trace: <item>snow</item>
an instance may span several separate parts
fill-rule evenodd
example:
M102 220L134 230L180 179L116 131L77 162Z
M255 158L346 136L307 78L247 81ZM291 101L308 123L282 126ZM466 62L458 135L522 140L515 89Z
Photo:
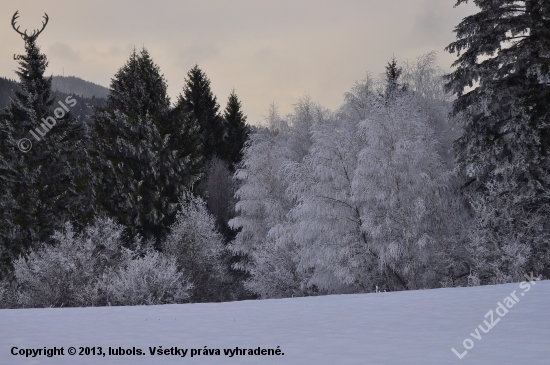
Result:
M290 364L318 365L329 364L550 364L550 281L538 281L525 293L518 283L464 288L452 288L371 294L344 295L218 303L127 307L65 308L0 310L0 364ZM469 335L485 320L484 316L514 291L519 300L488 333L479 332L481 340L474 339ZM101 346L105 352L109 348L140 348L147 354L140 356L69 356L66 350L71 346ZM190 350L186 356L150 356L148 347L192 349L221 349L221 355L203 355L190 357ZM64 347L65 356L35 357L14 356L10 353L13 346L20 348ZM281 348L283 356L225 356L223 350L236 348ZM464 352L463 341L469 337L475 346L460 360L450 349Z

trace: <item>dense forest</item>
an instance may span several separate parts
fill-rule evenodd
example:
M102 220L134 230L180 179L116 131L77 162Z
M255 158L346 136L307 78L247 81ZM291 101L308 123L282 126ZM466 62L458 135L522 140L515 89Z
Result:
M109 89L91 82L86 81L74 76L52 76L52 90L60 92L67 94L71 94L78 95L84 98L106 98L109 93Z
M52 93L52 78L43 77L48 62L33 37L25 39L26 59L19 60L18 83L2 79L15 90L0 117L0 307L24 307L129 305L220 301L481 285L521 281L528 272L539 278L550 278L550 6L543 0L476 2L480 13L464 18L455 30L457 39L445 49L458 56L450 73L439 68L435 51L403 63L391 58L382 76L369 75L351 86L338 110L328 110L306 96L296 101L293 113L282 116L273 103L262 126L249 126L236 90L229 95L222 111L205 72L197 65L190 69L180 95L172 102L167 93L167 82L146 48L134 50L112 79L107 99L92 99ZM74 100L86 109L69 109Z

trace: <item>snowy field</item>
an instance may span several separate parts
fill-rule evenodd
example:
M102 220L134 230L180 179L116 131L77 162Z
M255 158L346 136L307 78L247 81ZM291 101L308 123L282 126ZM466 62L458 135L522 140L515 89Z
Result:
M550 281L539 281L527 291L517 283L504 285L355 295L344 295L225 303L127 307L0 310L0 364L307 364L522 364L537 365L550 364ZM95 347L95 352L108 352L109 347L143 351L144 355L78 355L79 347ZM64 355L27 357L10 353L43 348L63 347ZM151 355L149 347L187 349L186 355ZM281 355L248 355L248 349L264 349L281 350ZM224 355L224 349L236 349L246 349L246 355ZM485 334L478 325L487 330L484 320L495 325ZM211 353L218 349L221 355L203 355L205 346ZM72 356L67 353L70 346L77 348L77 354ZM191 356L191 349L200 349L200 355ZM471 349L465 354L464 344ZM464 358L459 359L451 348ZM515 295L519 301L510 300Z

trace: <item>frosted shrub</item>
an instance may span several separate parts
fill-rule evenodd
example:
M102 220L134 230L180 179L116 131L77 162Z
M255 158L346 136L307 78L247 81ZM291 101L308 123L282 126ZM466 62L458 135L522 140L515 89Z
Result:
M317 294L317 287L306 285L311 275L310 270L301 270L299 261L300 257L299 253L300 247L296 243L292 235L293 230L290 224L282 224L271 229L270 234L266 237L261 250L257 250L252 253L255 264L251 272L251 278L245 282L245 288L264 299L269 298L274 298L297 297Z
M19 302L22 307L55 307L89 305L93 305L94 298L77 297L77 293L83 291L84 287L93 283L93 264L88 256L92 253L80 250L69 251L66 246L62 247L50 247L43 245L37 251L33 251L25 258L19 258L14 264L16 280L20 286Z
M176 217L176 222L171 226L171 230L164 243L164 251L177 259L178 268L184 272L187 278L194 286L192 297L192 301L213 301L219 299L220 291L226 278L226 268L223 258L225 247L222 235L217 231L214 217L208 213L205 202L200 198L194 196L188 191L180 198L180 208Z
M5 308L18 308L17 297L17 289L15 283L11 280L7 278L2 279L4 280L0 280L0 309Z
M478 286L480 285L480 281L478 276L477 273L473 272L475 273L470 273L467 279L468 279L468 286Z
M123 226L116 224L112 219L97 219L93 225L89 226L81 233L74 232L71 224L66 224L64 231L55 233L53 237L56 244L51 246L43 245L32 251L25 257L21 257L14 262L15 279L18 286L18 305L25 307L51 307L109 305L129 305L179 303L188 299L191 287L178 270L175 258L165 256L157 252L147 251L144 257L139 257L138 250L132 251L122 247Z
M5 282L1 281L0 282L0 308L4 308L8 307L7 299L7 287Z
M56 243L52 246L42 245L32 251L25 257L21 257L14 262L14 269L15 279L19 287L19 305L25 307L44 307L85 306L96 305L99 300L98 293L95 287L97 281L105 267L113 265L117 262L123 227L108 219L98 219L94 224L86 228L83 233L77 234L70 223L66 223L64 231L55 233L53 238Z
M550 240L548 230L545 226L545 215L537 211L529 212L527 208L518 204L516 208L509 208L509 203L497 197L488 197L475 196L472 200L472 204L476 217L475 224L469 235L469 250L472 267L479 273L479 278L482 284L496 284L519 281L523 280L525 273L533 271L537 275L544 271L544 266L536 264L546 262L547 248ZM492 193L490 185L488 191Z
M181 303L188 299L190 292L193 287L178 270L175 258L155 251L148 251L144 257L130 260L122 267L111 270L105 274L99 286L104 293L108 305L151 305L160 304ZM128 251L125 255L132 255Z

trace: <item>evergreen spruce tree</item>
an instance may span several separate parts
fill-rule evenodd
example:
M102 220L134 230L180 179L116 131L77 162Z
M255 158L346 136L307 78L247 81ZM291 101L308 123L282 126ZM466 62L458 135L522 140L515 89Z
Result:
M540 272L547 277L550 273L550 256L548 252L548 240L550 200L550 63L550 3L546 0L474 0L480 9L478 13L464 18L455 30L458 39L447 47L448 52L459 54L453 66L457 69L447 76L447 88L459 97L454 104L454 114L463 117L464 134L455 143L458 165L469 177L464 190L477 200L478 225L484 229L485 247L482 251L489 252L488 256L479 261L493 263L514 245L526 246L528 249L514 249L528 254L515 257L516 264L521 259L527 263L521 270ZM468 0L457 0L457 6ZM536 220L545 224L533 224Z
M219 113L219 106L216 99L211 90L210 85L210 81L204 72L196 64L188 73L188 77L182 93L178 98L176 106L190 113L198 122L203 153L205 163L216 155L224 159L223 154L223 142L225 134L225 127L222 118Z
M97 180L95 182L96 202L99 208L128 228L128 234L132 237L138 234L146 239L152 239L158 243L174 220L177 209L178 200L184 189L196 180L197 165L200 158L200 150L196 143L198 127L188 113L184 112L179 108L172 109L167 92L167 84L158 66L154 62L145 48L138 53L134 51L125 65L117 72L112 80L106 107L97 109L93 117L95 122L94 139L96 144L94 150Z
M236 164L238 164L242 159L242 150L250 132L248 127L246 124L246 117L242 111L242 106L234 90L230 94L224 114L225 123L227 131L226 137L224 141L224 150L223 158L229 163L232 170L234 170Z
M220 158L213 158L207 166L206 175L206 179L203 185L206 191L207 195L206 201L209 212L215 216L218 228L225 238L227 243L234 239L236 232L229 227L228 222L235 214L235 202L233 198L236 190L236 182L231 178L242 158L242 150L249 134L249 128L246 124L246 117L241 110L242 105L233 89L230 95L224 113L223 118L226 129L226 133L221 150L221 154Z
M393 94L397 91L401 90L402 91L406 91L407 87L399 83L399 80L403 72L403 68L399 67L395 58L396 57L392 57L392 61L387 63L386 70L386 84L385 97L386 99L391 98Z
M0 254L4 254L1 263L5 264L27 248L40 241L49 242L54 230L62 227L65 222L72 221L78 226L85 223L93 213L90 208L91 188L88 178L87 150L88 136L85 124L71 115L69 108L77 101L70 98L55 104L51 92L51 77L45 79L44 74L49 62L36 43L36 36L23 35L26 53L19 61L19 66L16 72L19 77L21 92L16 92L0 119Z

